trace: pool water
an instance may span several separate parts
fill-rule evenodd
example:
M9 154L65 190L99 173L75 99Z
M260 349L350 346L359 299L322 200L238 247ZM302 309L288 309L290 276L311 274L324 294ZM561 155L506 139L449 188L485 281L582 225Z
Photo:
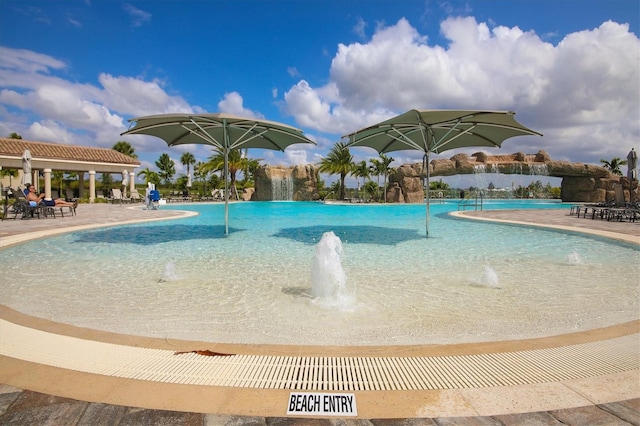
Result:
M96 329L155 337L237 343L328 345L382 345L474 342L539 337L596 328L638 319L640 310L640 250L636 246L575 234L451 218L446 213L457 210L457 203L431 204L430 238L425 238L425 205L356 205L286 202L233 203L229 207L229 236L224 236L224 204L198 204L169 207L197 211L199 215L191 218L78 232L23 244L0 252L8 279L3 281L3 303L27 314ZM342 242L341 265L346 276L345 292L339 300L314 298L311 289L311 271L322 235L331 230ZM559 203L487 202L484 208L570 208ZM48 271L45 275L34 271L34 259Z

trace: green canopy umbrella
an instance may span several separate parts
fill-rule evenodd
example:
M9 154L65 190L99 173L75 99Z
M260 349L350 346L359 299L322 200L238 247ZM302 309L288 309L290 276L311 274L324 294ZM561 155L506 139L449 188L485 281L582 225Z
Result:
M298 143L316 143L304 136L302 130L280 123L271 121L247 118L223 113L206 113L202 114L163 114L133 118L128 121L136 124L121 135L132 135L139 134L155 136L164 140L168 146L173 146L187 144L199 144L210 145L221 151L224 157L225 197L225 235L228 235L228 202L229 198L228 183L228 155L230 150L252 148L269 149L283 151L290 145Z
M404 150L415 150L423 152L425 161L427 194L426 199L426 234L429 235L429 211L430 207L429 186L430 175L429 168L429 153L440 153L451 149L481 146L492 147L500 147L504 140L515 136L532 135L542 135L516 122L514 117L515 113L508 111L454 110L417 110L413 109L397 116L345 136L349 138L348 147L364 146L373 148L380 153Z

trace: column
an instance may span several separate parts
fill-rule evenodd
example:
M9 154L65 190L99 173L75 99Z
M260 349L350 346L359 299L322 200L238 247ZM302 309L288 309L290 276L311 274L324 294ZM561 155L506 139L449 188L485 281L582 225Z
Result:
M79 191L78 198L83 199L84 197L85 192L84 183L84 173L86 172L78 172Z
M44 174L44 180L45 198L51 198L51 177L52 169L47 168L43 170Z
M95 176L96 172L92 170L90 171L89 172L89 202L94 204L96 195L95 186Z
M135 188L135 171L131 171L130 173L129 171L129 195Z

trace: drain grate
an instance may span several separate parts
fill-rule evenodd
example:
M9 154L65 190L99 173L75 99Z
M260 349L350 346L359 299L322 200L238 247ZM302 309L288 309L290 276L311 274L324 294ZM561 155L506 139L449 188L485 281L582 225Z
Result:
M591 377L638 369L640 365L639 333L612 339L548 349L458 356L378 357L313 357L238 355L221 357L206 357L192 353L176 356L173 351L110 344L50 333L22 326L0 319L0 354L17 359L83 372L124 378L171 383L249 388L340 391L459 389L533 384Z

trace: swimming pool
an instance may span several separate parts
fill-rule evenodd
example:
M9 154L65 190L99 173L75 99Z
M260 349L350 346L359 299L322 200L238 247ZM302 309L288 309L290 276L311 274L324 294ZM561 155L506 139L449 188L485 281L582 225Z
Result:
M325 345L364 345L454 343L537 337L596 328L637 319L640 310L638 280L640 254L637 247L582 235L450 218L446 213L457 210L457 202L431 205L430 239L424 236L425 205L340 205L292 202L256 202L230 204L230 235L225 238L223 204L208 204L167 207L198 211L194 218L79 232L28 243L0 251L9 282L3 285L3 303L17 310L48 319L103 330L147 336L220 342ZM342 241L342 264L346 277L346 292L339 302L314 299L311 292L311 270L323 232L333 231ZM485 204L485 208L569 208L555 203L495 202ZM28 271L34 259L49 271L46 275Z

